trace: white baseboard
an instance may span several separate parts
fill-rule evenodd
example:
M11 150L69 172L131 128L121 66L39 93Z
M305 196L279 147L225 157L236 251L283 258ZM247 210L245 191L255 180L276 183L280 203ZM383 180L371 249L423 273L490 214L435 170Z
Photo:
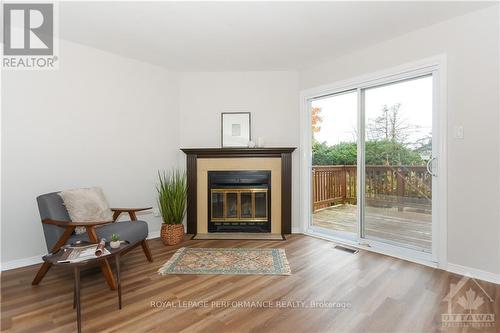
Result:
M302 230L300 229L302 228L296 227L292 227L292 234L303 234Z
M446 264L446 271L457 274L473 278L497 284L500 284L500 274L497 274L490 272L478 269L468 267L451 263Z
M13 269L42 263L42 258L44 254L39 254L41 255L31 257L18 259L5 262L1 263L1 271L5 271Z
M158 231L150 232L148 235L147 239L152 239L161 237L160 236L160 230L156 230Z

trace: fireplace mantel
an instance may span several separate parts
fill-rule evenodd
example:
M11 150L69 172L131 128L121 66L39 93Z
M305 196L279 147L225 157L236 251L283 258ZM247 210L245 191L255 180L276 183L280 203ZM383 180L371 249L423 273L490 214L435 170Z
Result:
M197 167L198 163L198 159L210 159L227 158L231 159L244 158L279 158L281 162L281 235L291 234L291 213L292 199L291 195L292 189L292 154L296 147L267 147L265 148L180 148L186 155L187 162L186 167L188 189L187 210L187 232L190 234L197 234L198 204L197 200L198 192L198 172Z
M196 155L200 158L206 158L229 157L231 158L236 157L282 157L282 154L291 154L297 147L267 147L265 148L180 148L187 155Z

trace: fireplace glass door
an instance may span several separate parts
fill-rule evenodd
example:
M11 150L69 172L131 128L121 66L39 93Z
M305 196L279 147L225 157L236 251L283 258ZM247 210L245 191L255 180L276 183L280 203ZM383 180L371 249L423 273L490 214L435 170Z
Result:
M259 188L219 189L211 189L211 222L260 222L268 220L268 188Z

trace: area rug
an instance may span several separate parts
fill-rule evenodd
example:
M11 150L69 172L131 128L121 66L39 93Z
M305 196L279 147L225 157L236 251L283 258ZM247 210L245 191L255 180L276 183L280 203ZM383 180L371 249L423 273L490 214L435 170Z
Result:
M213 274L236 275L290 275L291 271L286 256L284 249L276 248L184 248L179 249L158 271L160 275L171 274Z

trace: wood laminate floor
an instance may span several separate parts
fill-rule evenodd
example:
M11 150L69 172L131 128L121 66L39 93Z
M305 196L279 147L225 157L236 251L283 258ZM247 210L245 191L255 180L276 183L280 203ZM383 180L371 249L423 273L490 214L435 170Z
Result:
M448 312L448 303L443 301L449 290L450 283L459 283L461 276L378 254L362 251L354 255L333 248L332 242L295 234L284 241L204 240L188 240L179 246L166 247L157 239L149 241L155 262L149 263L139 247L122 258L123 310L118 310L116 293L108 289L98 269L90 269L82 274L82 304L83 332L368 332L500 332L500 322L491 328L442 328L442 314ZM1 332L72 332L76 330L76 314L72 307L73 283L71 270L53 267L39 286L30 286L38 267L32 266L1 273ZM199 247L284 247L293 273L289 276L174 275L160 276L156 271L181 246ZM472 313L495 313L500 316L500 285L478 281L492 302L473 281L465 281L463 288L454 296L451 306L452 313L466 313L458 302L461 296L464 300L482 298L469 304L473 307L481 303ZM334 302L347 308L333 308ZM475 293L466 298L468 289Z

